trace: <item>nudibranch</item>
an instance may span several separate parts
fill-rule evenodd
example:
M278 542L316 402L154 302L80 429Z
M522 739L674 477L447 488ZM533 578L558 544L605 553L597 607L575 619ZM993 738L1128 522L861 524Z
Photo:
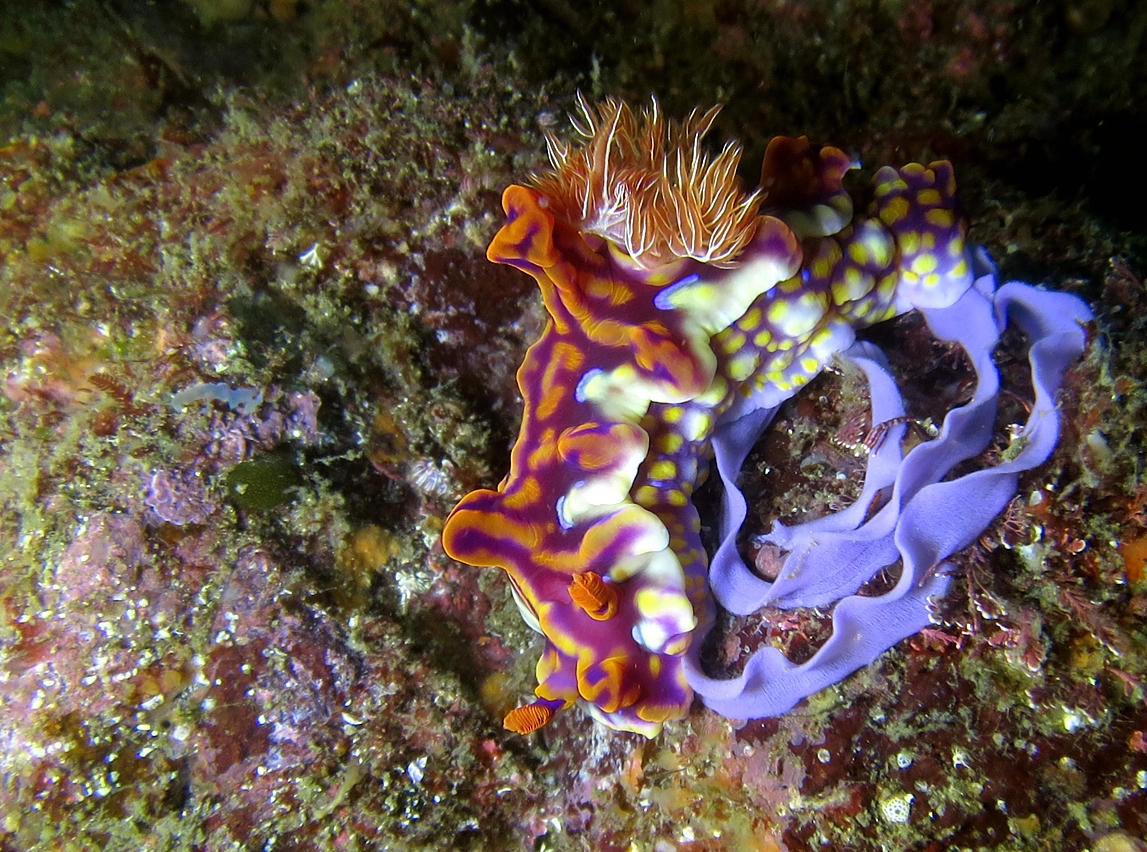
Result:
M509 472L496 490L477 490L461 500L446 522L442 543L450 557L470 565L502 567L525 621L544 636L535 700L508 713L505 726L522 734L538 729L575 702L608 727L652 736L688 712L695 692L714 710L737 719L774 715L851 673L930 622L929 600L946 591L946 557L975 540L1014 495L1018 473L1044 461L1058 438L1054 395L1064 370L1083 349L1087 309L1078 299L1013 282L998 289L985 257L968 249L949 162L878 169L862 215L842 183L854 164L840 149L777 136L766 149L759 188L746 191L737 175L741 149L732 142L714 154L701 144L718 110L672 121L653 104L639 112L612 98L595 107L579 98L578 146L548 137L551 169L502 196L507 222L489 245L488 259L519 268L537 280L549 318L516 374L525 409ZM851 509L794 527L777 526L767 538L790 553L775 581L765 581L743 565L734 540L747 511L736 481L739 467L776 410L836 357L861 369L871 385L872 423L890 423L885 440L870 454L863 494ZM963 345L978 375L972 401L948 414L938 436L902 454L903 405L879 349L855 339L857 330L911 310L921 310L936 337ZM699 647L715 619L717 601L731 611L834 604L832 635L812 658L798 666L770 646L755 654L737 679L712 678L701 668ZM990 354L1010 316L1029 336L1035 403L1007 461L946 480L955 464L979 456L992 437L999 381ZM714 457L725 492L718 547L710 566L692 496ZM899 581L884 595L856 594L866 580L900 561Z

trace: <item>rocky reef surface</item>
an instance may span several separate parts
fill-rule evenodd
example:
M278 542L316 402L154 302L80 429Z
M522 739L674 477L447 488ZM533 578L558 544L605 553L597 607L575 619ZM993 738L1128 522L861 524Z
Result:
M185 0L159 5L129 0L35 0L0 23L0 541L0 850L448 849L603 850L1143 850L1147 824L1147 484L1144 479L1147 188L1127 153L1147 129L1147 11L1132 3L973 2L590 4ZM1065 430L1052 461L1022 477L1020 495L981 540L964 552L935 626L784 716L739 725L697 707L654 740L608 731L575 712L526 739L501 730L500 718L531 685L537 651L500 574L451 562L438 541L444 518L461 494L501 477L520 411L513 374L545 317L526 276L486 262L484 248L501 223L500 191L545 163L544 129L563 133L576 90L640 101L655 93L673 114L725 101L715 135L743 139L750 170L780 132L842 147L865 165L952 159L972 231L1012 277L1078 293L1094 307L1089 348L1060 395ZM866 401L863 383L847 373L823 375L785 407L750 459L740 484L751 503L745 553L765 573L777 554L750 546L752 533L840 508L859 493L864 462L855 455ZM921 421L961 395L969 368L910 315L874 330ZM822 640L829 613L814 610L720 621L712 655L732 666L767 641L800 658ZM1006 338L997 357L1018 419L1025 396L1022 343ZM712 517L716 491L697 499Z

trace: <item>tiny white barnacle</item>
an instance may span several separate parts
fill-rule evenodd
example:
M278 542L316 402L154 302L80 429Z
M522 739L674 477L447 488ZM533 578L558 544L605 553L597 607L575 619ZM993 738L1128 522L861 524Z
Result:
M891 824L905 824L909 822L912 804L915 797L912 793L905 792L890 796L881 800L879 804L880 814L884 821Z

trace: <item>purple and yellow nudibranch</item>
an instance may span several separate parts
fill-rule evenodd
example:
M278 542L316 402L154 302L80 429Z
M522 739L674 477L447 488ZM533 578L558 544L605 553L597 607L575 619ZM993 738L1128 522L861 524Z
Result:
M874 176L869 207L859 216L842 179L856 165L840 150L780 136L767 147L759 188L746 190L736 175L741 151L733 142L714 155L701 145L717 109L677 122L664 118L656 103L637 113L616 99L594 107L581 99L577 147L548 137L552 169L502 196L508 221L491 242L487 257L530 274L539 285L550 320L517 372L525 409L509 472L497 489L471 492L454 508L442 536L447 554L463 563L504 568L523 618L546 638L537 672L536 700L509 713L504 725L520 734L536 730L575 702L611 728L652 736L688 712L695 692L713 709L731 717L754 718L784 712L805 696L834 683L929 623L929 599L946 591L945 558L975 540L1015 493L1017 474L1046 460L1058 437L1054 395L1064 369L1082 351L1087 308L1076 298L1013 283L998 289L986 259L968 249L949 162L881 168ZM790 552L775 582L761 580L742 563L734 541L746 509L735 479L744 458L779 406L837 357L860 368L871 383L873 424L905 420L898 391L875 347L855 341L856 330L914 309L922 310L935 335L963 345L978 374L973 401L949 413L937 437L902 454L899 424L870 455L863 495L852 508L804 525L776 528L767 538ZM833 634L809 661L796 666L771 646L754 654L739 679L713 679L701 669L698 647L715 618L717 600L730 611L835 604ZM1029 334L1035 402L1028 422L1001 463L945 480L956 463L979 456L992 436L998 378L990 354L1010 315ZM709 564L692 495L714 456L725 491L719 547ZM897 585L883 596L858 596L860 585L900 560Z

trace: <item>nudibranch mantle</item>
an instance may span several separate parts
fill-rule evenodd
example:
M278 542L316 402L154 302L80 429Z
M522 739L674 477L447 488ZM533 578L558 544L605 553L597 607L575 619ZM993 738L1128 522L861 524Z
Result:
M1060 374L1084 346L1079 323L1090 315L1077 299L1011 283L996 293L994 277L965 245L965 225L955 209L953 170L946 162L881 169L874 175L870 206L859 218L841 181L854 164L839 150L781 136L771 141L762 168L761 188L747 193L735 175L741 151L732 143L713 157L699 144L717 112L695 113L680 124L664 119L656 105L638 113L610 99L596 109L582 101L577 129L587 140L577 149L550 138L551 171L503 193L507 222L489 245L488 259L520 268L538 282L549 319L517 373L525 411L507 475L498 488L467 494L449 516L442 537L447 554L470 565L502 567L526 622L546 638L537 669L537 700L508 714L505 727L525 734L547 723L557 710L577 703L609 727L654 737L666 722L686 715L696 690L713 709L742 719L778 713L854 671L929 622L928 598L945 590L943 559L976 538L1014 493L1016 473L1044 461L1057 439L1054 394ZM979 383L973 403L950 414L938 438L901 457L899 426L871 456L864 494L854 508L799 527L774 529L771 539L792 553L776 583L765 582L743 565L734 542L746 508L735 481L740 465L778 406L838 356L854 362L871 382L874 425L903 416L902 404L878 352L855 341L856 329L920 308L937 336L962 343L976 367ZM836 605L833 635L813 659L797 667L771 647L757 653L737 680L714 680L701 669L698 648L715 619L714 595L734 613L776 606ZM1040 434L1009 462L942 483L952 465L981 453L990 435L997 389L990 354L1011 308L1030 336L1037 401L1027 431ZM692 497L714 451L725 494L720 545L710 570ZM855 595L859 585L899 558L904 564L896 589L871 599ZM944 500L964 501L974 491L979 509L945 513ZM882 508L866 521L865 511L888 492Z

